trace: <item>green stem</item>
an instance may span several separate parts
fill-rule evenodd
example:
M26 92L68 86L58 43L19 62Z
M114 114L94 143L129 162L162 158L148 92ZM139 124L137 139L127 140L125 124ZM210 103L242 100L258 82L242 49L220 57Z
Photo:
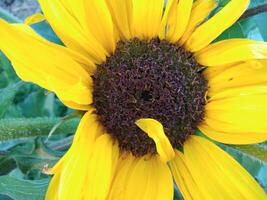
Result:
M266 12L267 12L267 4L262 4L264 5L261 5L257 7L249 9L239 18L239 21L253 16Z
M0 18L4 19L9 22L12 23L21 23L22 21L18 18L13 15L2 8L0 6Z
M50 131L61 119L59 118L14 118L10 119L1 119L0 122L0 141L6 141L6 140L29 137L42 136L48 135ZM74 133L76 129L79 122L79 120L77 119L73 119L64 122L55 130L54 134L69 134Z

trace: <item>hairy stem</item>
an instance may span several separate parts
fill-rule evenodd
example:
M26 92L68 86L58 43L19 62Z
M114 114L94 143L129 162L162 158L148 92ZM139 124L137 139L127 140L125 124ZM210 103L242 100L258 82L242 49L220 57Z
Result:
M23 138L31 137L48 135L50 131L61 119L59 118L16 118L18 119L13 118L11 119L1 119L0 122L0 141L4 141L12 139ZM79 122L79 120L77 119L73 119L64 122L55 130L54 134L69 134L74 133L76 129Z

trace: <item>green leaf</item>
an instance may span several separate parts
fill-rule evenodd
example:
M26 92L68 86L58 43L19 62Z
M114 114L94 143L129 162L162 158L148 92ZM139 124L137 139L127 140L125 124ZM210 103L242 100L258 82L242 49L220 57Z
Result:
M16 139L2 142L0 140L0 151L6 151L11 148L19 144L24 143L28 140L24 138L20 139Z
M231 145L230 147L235 149L246 154L264 162L267 164L267 147L263 146L265 145L258 144L254 144L256 145L238 145L240 146L235 145Z
M215 41L216 41L233 38L246 38L260 41L267 40L267 25L266 27L265 22L267 15L267 13L263 13L258 15L239 21L232 26L219 36Z
M49 178L38 180L31 181L29 180L25 180L10 176L11 175L7 175L5 176L1 176L0 179L0 194L8 196L15 200L43 200L47 189L48 184L50 180Z
M63 44L56 34L55 33L51 27L47 22L48 21L41 21L43 22L36 23L30 26L38 33L38 34L50 41L58 44L63 45Z
M44 107L44 105L46 98L46 91L42 89L34 91L27 96L24 100L24 101L20 103L20 107L22 108L22 115L27 118L28 117L42 117L49 116L47 111Z
M251 2L249 8L254 8L260 6L264 4L267 4L267 0L251 0Z
M9 107L13 102L15 96L19 89L23 84L24 83L20 82L19 83L12 85L11 85L6 88L0 90L0 118L4 116L5 113Z
M45 141L44 138L38 138L37 143L38 141L38 144L42 150L44 152L50 155L58 157L62 157L65 153L66 151L70 146L72 142L73 138L73 136L69 136L71 137L67 137L60 140L54 141Z
M3 200L14 200L9 197L5 195L1 195L0 193L0 199Z
M9 84L12 83L19 81L19 80L10 62L6 56L2 53L0 51L0 69L4 70L2 72L1 78L2 76L6 77L7 80Z
M1 155L0 160L0 176L8 174L9 172L16 168L16 161L14 159L3 156L3 158Z

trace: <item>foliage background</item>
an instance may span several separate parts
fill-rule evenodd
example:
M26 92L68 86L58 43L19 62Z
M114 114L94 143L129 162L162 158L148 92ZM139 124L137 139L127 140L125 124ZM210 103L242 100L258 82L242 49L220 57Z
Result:
M44 173L45 166L52 166L66 151L70 145L76 128L79 121L79 114L65 107L57 98L54 94L43 89L33 84L20 81L6 57L0 51L0 200L42 200L48 185L50 177ZM222 34L216 41L229 38L248 38L263 41L267 41L267 28L266 24L267 18L267 9L259 12L256 8L265 8L267 4L267 0L252 0L249 9L254 9L255 13L245 16ZM246 145L238 146L218 144L238 160L255 178L267 192L267 142L256 145ZM27 16L41 11L36 0L0 0L0 17L12 22L22 22ZM54 42L61 43L50 27L45 21L32 26L36 31L46 38ZM220 0L218 10L228 2L228 0ZM175 199L181 199L178 189L176 190ZM52 137L47 137L51 132L53 132Z

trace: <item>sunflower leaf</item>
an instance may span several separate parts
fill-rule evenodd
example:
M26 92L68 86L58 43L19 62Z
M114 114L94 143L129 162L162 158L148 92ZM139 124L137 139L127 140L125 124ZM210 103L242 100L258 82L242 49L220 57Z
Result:
M18 178L14 177L10 175L5 175L7 176L1 176L0 179L0 193L1 195L5 195L15 200L30 200L28 199L35 200L42 200L44 199L44 195L47 188L48 183L50 179L49 178L38 180L31 181Z
M267 16L267 13L261 13L261 14L245 19L241 20L237 22L218 37L214 42L226 39L235 38L244 38L256 40L261 41L267 40L267 28L264 24Z
M267 39L267 32L266 21L267 13L263 12L263 8L266 9L267 4L267 0L254 0L256 1L251 1L249 8L240 20L239 20L233 25L222 33L214 42L226 39L235 38L246 38L255 40L266 41ZM219 7L225 6L224 5L228 2L224 1L219 1ZM259 11L255 11L256 7L261 9Z
M18 83L9 86L5 88L0 90L0 118L2 118L10 105L12 104L15 96L19 89L23 84L22 82L18 82Z
M39 22L31 25L32 28L39 34L43 37L50 41L58 44L63 45L62 41L59 39L51 27L47 22L48 21L41 21L43 22Z
M267 146L263 144L256 144L254 145L238 145L240 146L234 145L230 146L230 147L242 152L243 152L260 160L266 163L267 165Z
M3 80L5 76L6 82L6 84L10 83L8 84L14 83L19 81L19 80L11 64L11 63L5 55L1 52L0 53L0 71L2 71L2 75L0 72L1 79L1 83ZM2 88L1 86L0 84L0 88Z

